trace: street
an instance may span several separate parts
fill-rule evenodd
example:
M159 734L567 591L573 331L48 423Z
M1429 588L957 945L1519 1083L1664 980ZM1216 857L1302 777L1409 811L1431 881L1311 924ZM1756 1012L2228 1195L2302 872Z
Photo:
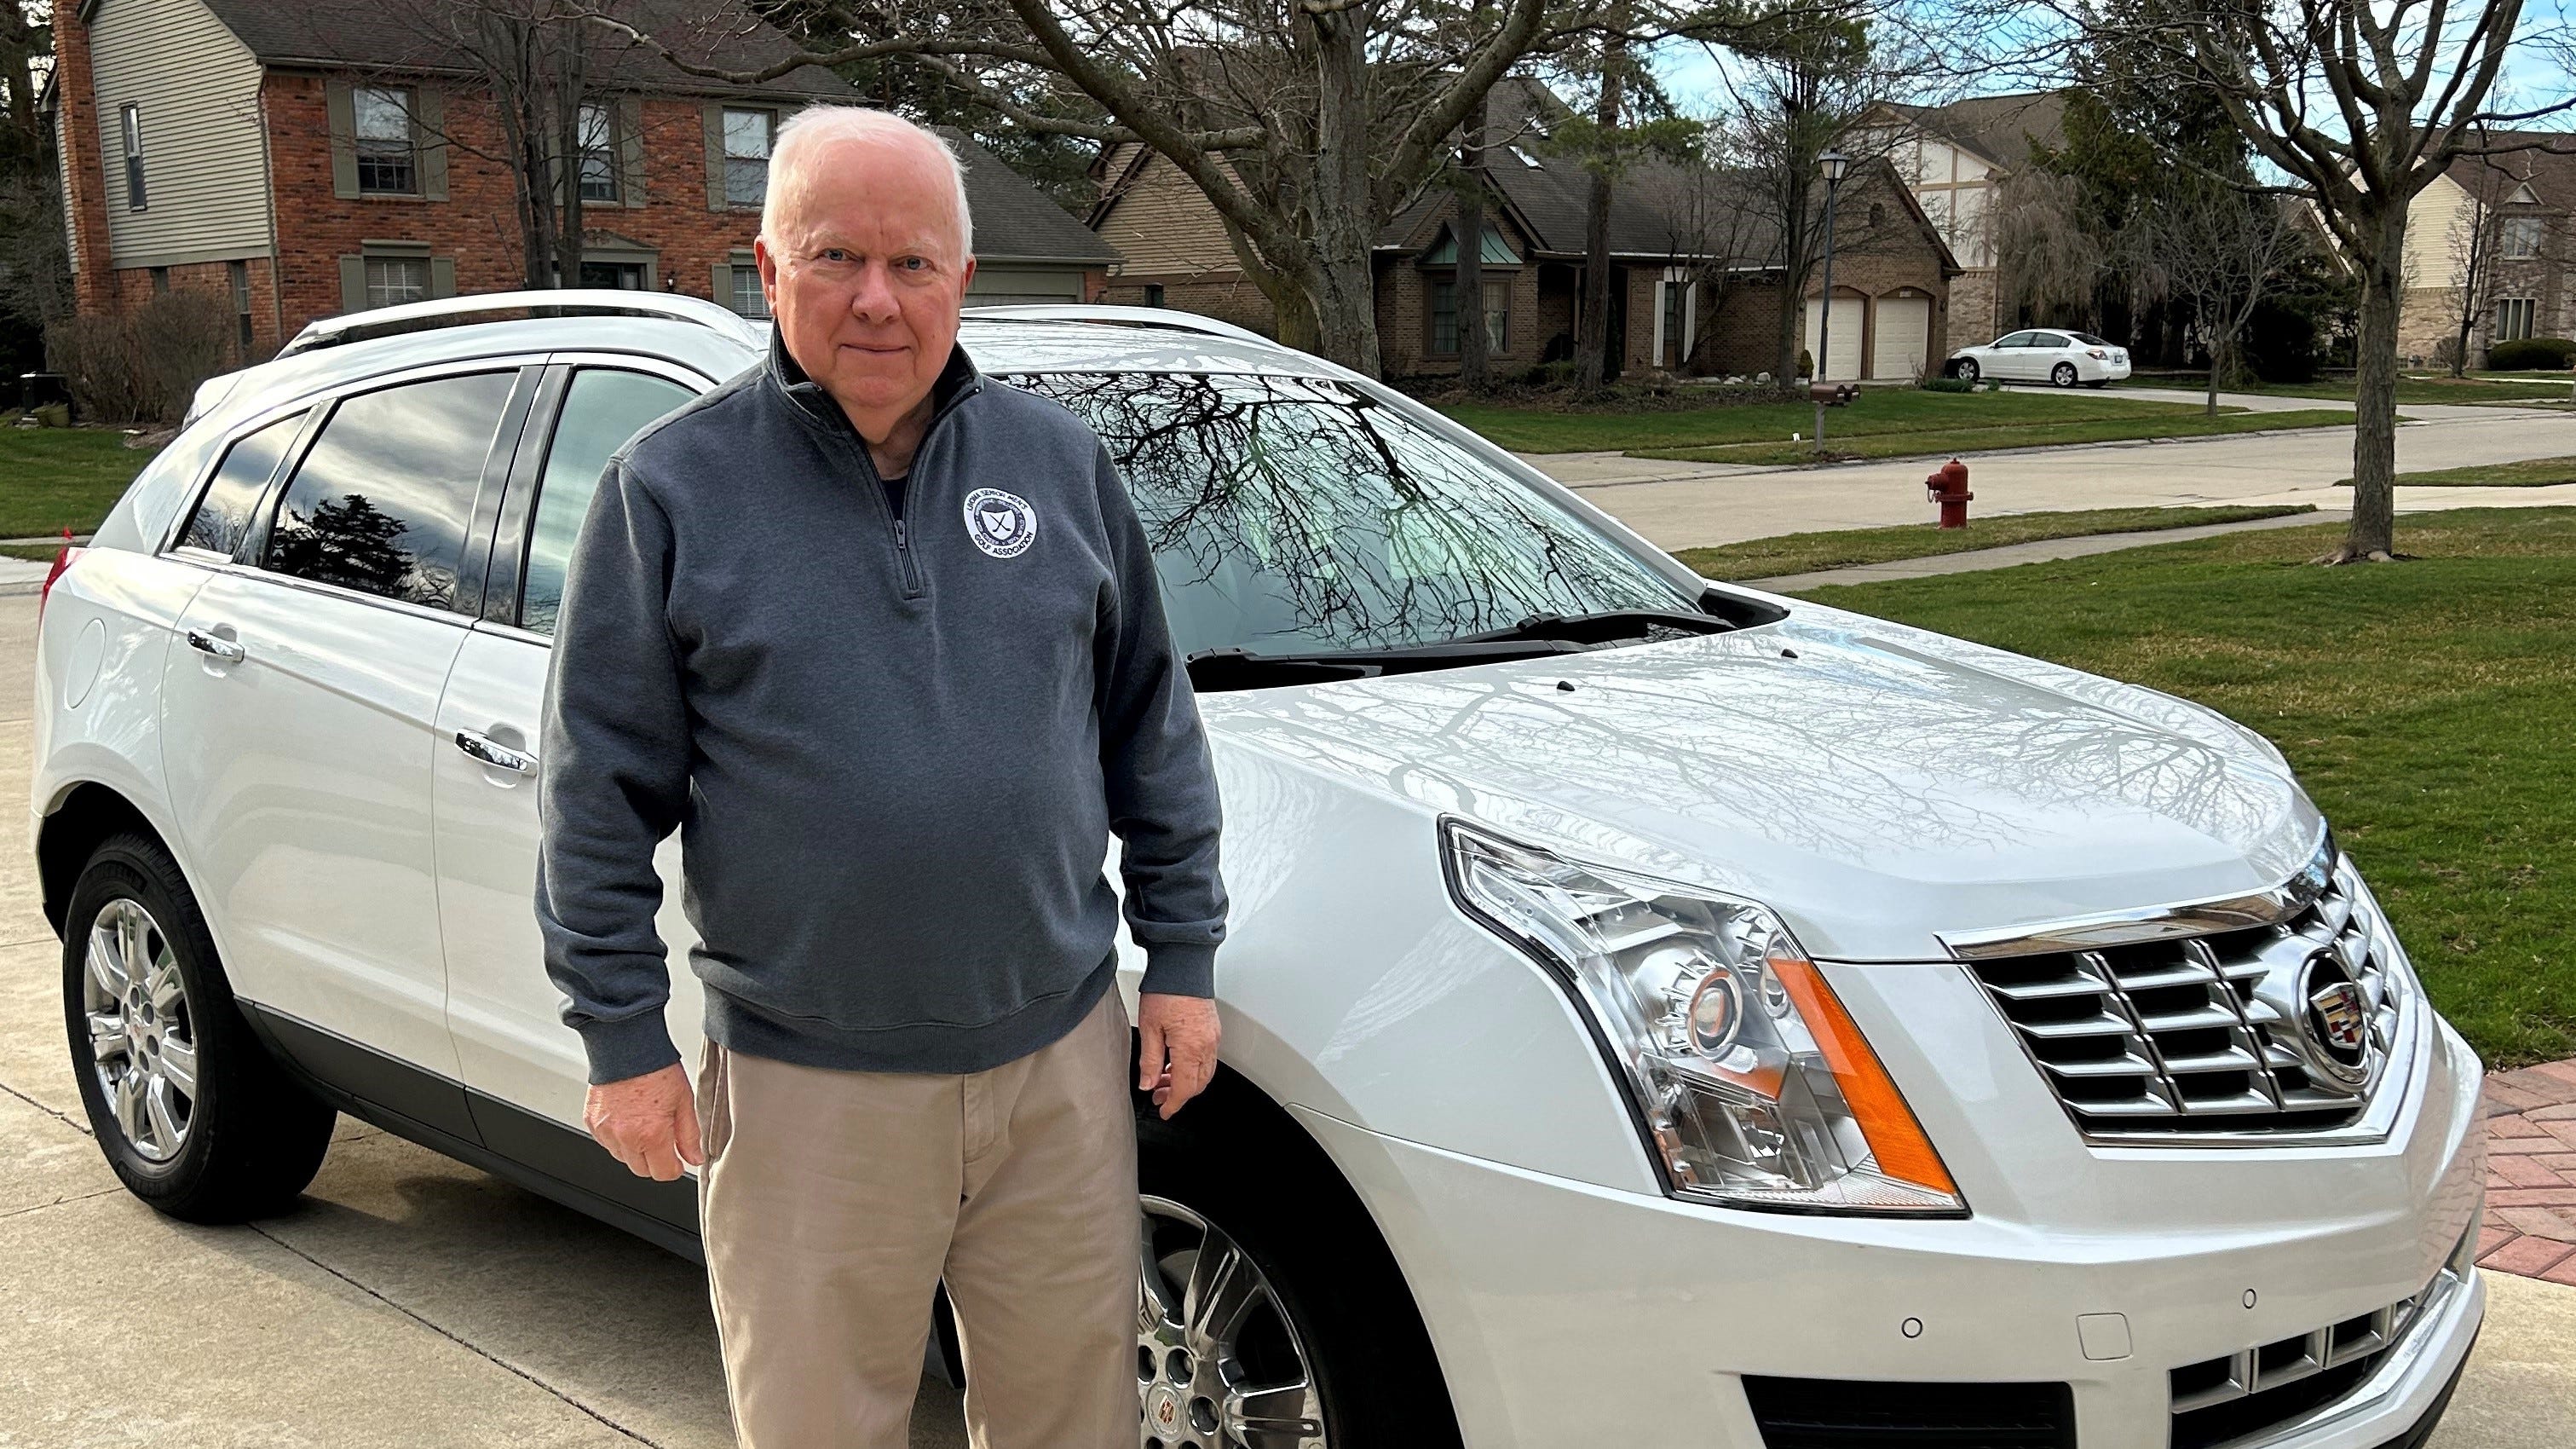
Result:
M2335 486L2351 473L2352 433L2345 427L2162 442L2140 442L1968 455L1973 517L2043 510L2309 502L2329 511L2349 507L2349 490ZM1667 549L1702 547L1802 531L1931 522L1922 480L1939 459L1912 459L1783 471L1638 459L1614 453L1528 454L1525 459ZM2515 408L2430 405L2404 407L2397 441L2400 472L2576 454L2576 413ZM2542 489L2400 488L2399 510L2576 503L2576 485Z

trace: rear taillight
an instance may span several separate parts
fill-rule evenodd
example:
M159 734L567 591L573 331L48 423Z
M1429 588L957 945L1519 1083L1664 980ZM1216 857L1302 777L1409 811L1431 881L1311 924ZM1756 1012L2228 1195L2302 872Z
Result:
M2089 349L2087 355L2096 359L2106 359L2109 355L2104 349Z
M64 542L42 585L39 601L39 620L55 583L85 550L73 543L71 532L67 526L63 531Z

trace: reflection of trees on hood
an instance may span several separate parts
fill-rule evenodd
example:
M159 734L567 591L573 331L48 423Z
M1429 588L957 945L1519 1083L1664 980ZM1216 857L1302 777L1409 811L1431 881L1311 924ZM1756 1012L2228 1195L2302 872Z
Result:
M1673 839L1656 821L1678 819L1742 830L1794 850L1838 858L1897 849L1971 856L2026 846L2034 810L2063 812L2079 828L2155 816L2220 841L2258 840L2297 810L2294 787L2207 745L2027 684L1860 639L1838 647L1802 639L1799 660L1781 659L1774 644L1733 636L1622 650L1617 671L1587 670L1576 693L1559 692L1543 666L1425 672L1354 684L1210 701L1210 718L1226 736L1441 807L1478 811L1480 791L1566 813L1558 823L1569 848L1615 833L1630 842ZM1713 861L1675 853L1664 872L1703 878Z
M1689 606L1660 575L1527 489L1370 398L1328 381L1226 374L1054 373L1006 379L1068 406L1100 433L1127 481L1157 558L1181 648L1352 649L1434 642L1515 624L1533 614Z

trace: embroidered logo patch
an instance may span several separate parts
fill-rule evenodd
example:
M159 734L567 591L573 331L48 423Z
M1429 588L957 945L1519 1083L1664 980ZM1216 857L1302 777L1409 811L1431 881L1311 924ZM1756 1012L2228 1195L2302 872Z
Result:
M1033 544L1037 528L1037 516L1024 498L996 489L984 488L971 491L964 502L964 519L971 539L981 551L995 558L1013 558L1026 551Z

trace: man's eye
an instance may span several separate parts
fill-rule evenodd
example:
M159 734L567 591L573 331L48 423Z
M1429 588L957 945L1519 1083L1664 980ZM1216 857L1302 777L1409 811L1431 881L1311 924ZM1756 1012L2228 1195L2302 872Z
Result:
M834 248L828 248L819 253L818 259L823 261L837 263L845 262L851 260L851 254L842 249Z
M931 266L926 258L914 256L903 258L900 264L907 270L916 272L926 270Z

